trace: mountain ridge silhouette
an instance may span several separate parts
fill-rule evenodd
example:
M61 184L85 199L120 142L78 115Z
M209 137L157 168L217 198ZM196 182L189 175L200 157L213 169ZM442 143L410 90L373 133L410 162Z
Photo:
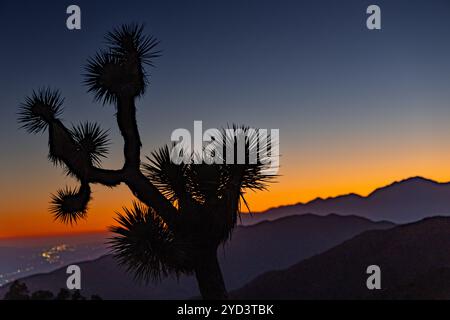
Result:
M355 193L340 195L335 197L321 198L319 197L307 202L301 202L294 204L275 207L262 212L249 215L244 215L241 219L241 224L246 225L252 224L266 220L270 221L284 216L295 215L310 213L320 215L324 215L333 213L343 215L355 215L367 218L374 221L380 221L385 220L397 223L407 223L419 220L426 217L440 215L450 215L450 182L439 182L419 176L415 176L409 178L393 182L385 186L377 188L366 196L362 196Z
M450 279L450 254L448 250L450 243L450 217L444 217L438 216L384 230L374 230L366 231L324 252L299 262L286 269L275 271L271 271L259 276L241 288L231 293L231 298L242 299L450 299L450 285L439 280ZM381 290L368 290L366 286L367 277L366 268L373 263L381 268Z
M219 259L224 266L226 286L231 289L237 289L258 275L270 270L284 268L303 259L324 251L366 230L392 228L394 224L387 222L374 222L364 218L333 215L326 216L308 215L288 217L252 226L239 226L234 233L230 242L224 251L219 250ZM110 254L96 260L78 263L82 270L82 294L87 296L97 294L106 299L187 299L199 295L194 278L182 276L179 280L175 278L167 278L159 285L151 284L147 287L134 282L131 276L119 267ZM57 292L59 288L64 287L67 276L64 267L49 273L33 275L22 279L27 285L30 290L51 290ZM0 290L0 299L5 293L8 286L2 286Z

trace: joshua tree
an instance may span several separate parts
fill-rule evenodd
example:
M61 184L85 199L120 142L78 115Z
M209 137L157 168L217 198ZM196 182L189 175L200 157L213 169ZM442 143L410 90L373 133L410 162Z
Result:
M170 274L195 274L201 294L204 299L226 299L227 294L217 257L217 248L229 238L239 216L241 203L246 204L244 194L246 189L262 190L273 176L265 174L266 165L260 153L255 164L198 164L188 163L176 164L171 161L171 148L166 146L152 153L145 163L141 163L141 143L136 118L135 100L144 94L148 83L148 75L144 67L153 65L153 60L161 54L156 49L158 42L155 38L144 35L142 25L125 25L106 35L108 48L89 59L86 67L85 84L98 102L115 105L117 122L124 141L124 164L121 169L113 170L101 168L100 162L107 154L108 137L98 124L86 123L68 129L59 118L63 102L59 91L46 88L32 93L21 106L18 120L29 133L36 133L49 130L49 160L55 164L63 166L68 174L79 181L80 185L77 189L66 188L59 190L51 199L51 209L56 219L66 223L76 223L78 219L87 217L87 205L91 198L90 184L101 184L112 188L124 182L139 201L134 203L131 209L125 209L117 218L118 225L110 228L116 234L111 241L116 257L136 278L146 281L160 279ZM261 149L254 136L248 133L245 137L245 150L247 158L251 150ZM228 139L233 139L231 145L237 148L237 138L224 135ZM249 133L248 128L242 128L243 132Z

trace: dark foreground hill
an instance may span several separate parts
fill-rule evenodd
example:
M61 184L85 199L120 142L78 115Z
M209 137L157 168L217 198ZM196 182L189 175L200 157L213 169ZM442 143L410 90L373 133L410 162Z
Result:
M303 259L324 251L366 230L391 228L393 224L386 222L374 222L360 217L331 215L325 217L312 215L302 215L289 217L270 222L266 222L247 227L238 227L233 235L231 242L227 245L225 250L219 254L228 289L238 288L258 275L270 270L285 268ZM194 278L182 276L179 280L171 278L163 280L161 284L155 285L140 285L133 281L132 277L124 272L109 254L97 260L78 264L82 271L82 295L87 296L97 294L106 299L179 299L198 296L197 286ZM60 287L65 287L67 276L64 268L47 274L40 274L22 279L31 291L44 290L58 291ZM0 288L0 297L4 296L7 288Z
M285 270L265 273L232 294L233 298L244 299L401 299L450 299L450 218L442 217L424 219L415 223L400 226L387 230L367 231L333 248L328 251L305 260ZM366 286L366 267L375 264L381 268L381 290L368 290Z
M407 223L419 220L428 217L440 215L445 216L450 214L450 183L440 183L420 177L412 177L377 189L366 197L355 194L350 194L326 199L318 198L309 202L275 208L244 218L242 223L246 225L266 220L273 220L281 217L298 214L311 213L321 215L333 213L344 215L358 215L375 221L386 220L398 223Z

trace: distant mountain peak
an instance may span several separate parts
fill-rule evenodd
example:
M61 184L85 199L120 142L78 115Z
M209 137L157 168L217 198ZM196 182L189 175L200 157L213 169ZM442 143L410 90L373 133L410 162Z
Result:
M376 221L385 220L392 221L396 223L405 223L415 221L430 216L439 215L450 216L450 182L439 182L420 176L413 176L387 185L376 189L366 196L351 193L334 197L324 198L319 197L305 203L301 202L293 205L281 206L277 208L272 208L262 213L243 218L244 224L251 224L266 220L273 220L285 216L304 214L309 213L321 215L326 215L332 213L336 213L342 215L358 215Z
M314 203L321 202L343 198L349 198L347 197L354 198L362 198L364 197L360 195L355 193L347 193L349 194L345 194L336 196L326 197L327 198L318 197L308 202L304 203L300 202L295 205L303 205L310 204Z
M448 185L448 183L441 183L431 179L426 178L419 176L416 176L412 177L397 181L395 181L392 183L382 187L376 189L366 197L370 197L382 191L390 190L394 188L407 188L413 186L424 186L424 187L432 185L436 186L443 185Z

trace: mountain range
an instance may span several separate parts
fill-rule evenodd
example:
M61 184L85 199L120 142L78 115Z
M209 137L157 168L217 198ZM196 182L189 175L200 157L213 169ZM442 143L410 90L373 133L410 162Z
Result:
M325 252L300 262L286 269L265 273L230 295L234 298L239 299L423 299L450 299L450 218L446 217L425 218L418 222L399 226L386 230L375 230L367 231ZM381 290L367 290L366 281L369 276L366 272L368 265L376 265L380 267L381 273Z
M273 208L263 212L250 215L244 215L241 220L242 225L248 225L267 220L274 220L286 216L309 213L320 215L324 215L332 213L343 215L356 215L376 221L383 220L387 220L396 223L407 223L417 221L424 218L439 215L443 216L450 215L450 183L441 183L428 179L420 177L413 177L376 189L367 196L361 196L354 193L325 199L317 198L309 202Z
M265 212L251 215L244 215L231 240L219 253L219 257L227 287L234 299L414 299L450 299L450 216L450 185L419 177L413 177L377 189L367 196L351 194L271 209ZM184 299L200 296L193 276L164 279L160 284L140 285L119 266L110 254L96 260L78 263L82 270L82 294L86 296L97 294L106 299ZM66 276L65 267L49 273L33 275L22 279L31 290L50 290L54 292L65 286ZM370 265L377 265L381 268L382 290L368 290L366 286L367 277L366 268ZM7 292L7 285L0 288L0 298Z
M387 222L373 222L367 219L354 216L340 216L332 214L327 216L305 215L286 217L270 222L264 222L251 226L238 226L231 239L219 256L228 290L237 289L258 275L270 270L285 268L299 261L324 251L366 230L392 228L394 224ZM82 271L82 293L85 297L96 293L105 299L184 299L194 297L199 295L195 279L191 276L182 276L178 279L174 278L166 278L159 284L142 285L134 281L131 275L126 274L110 254L93 261L78 263ZM35 275L21 279L31 291L42 290L49 290L56 292L61 288L65 287L67 276L65 267L49 273ZM8 286L2 286L0 290L0 298L7 292Z

